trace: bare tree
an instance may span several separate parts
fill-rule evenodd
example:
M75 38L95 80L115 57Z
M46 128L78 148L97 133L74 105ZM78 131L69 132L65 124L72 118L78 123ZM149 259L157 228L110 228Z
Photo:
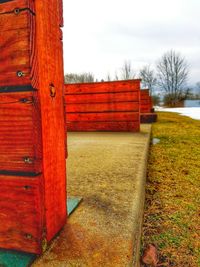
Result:
M108 72L106 76L106 81L111 81L111 76L109 72Z
M119 79L119 77L117 71L115 72L115 76L114 80L118 81Z
M124 63L121 69L121 79L124 80L134 79L135 75L135 74L132 68L131 63L131 62L126 60L125 62L124 60Z
M65 74L65 83L82 83L93 82L95 81L94 76L93 74L89 72L85 72L85 73L78 74L74 73L71 73Z
M157 81L157 79L156 79L154 71L151 69L149 65L144 66L141 70L140 69L139 76L142 80L142 87L144 88L148 88L150 91L151 96L153 94L153 90L156 85Z
M200 94L200 82L197 82L196 85L196 92L199 96Z
M175 105L186 98L189 92L188 88L186 87L187 85L187 81L188 77L189 69L188 65L184 57L183 57L178 53L172 50L163 55L157 64L157 73L158 85L164 92L169 105Z

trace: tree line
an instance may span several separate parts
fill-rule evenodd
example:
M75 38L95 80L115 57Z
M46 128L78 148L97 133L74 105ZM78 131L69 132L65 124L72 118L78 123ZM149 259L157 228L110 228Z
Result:
M158 60L154 69L150 65L146 65L141 68L137 74L132 67L131 62L126 60L120 70L115 72L115 77L111 79L111 75L108 73L105 80L102 79L101 81L129 80L130 79L141 78L142 88L148 88L150 92L154 99L155 105L158 100L160 95L163 95L165 105L172 106L176 106L186 99L195 99L200 98L200 82L196 83L195 92L193 94L191 89L188 85L189 65L184 57L179 53L173 50L171 50L163 54L161 58ZM85 72L80 74L73 73L69 73L65 75L65 83L76 83L93 82L97 82L93 74Z

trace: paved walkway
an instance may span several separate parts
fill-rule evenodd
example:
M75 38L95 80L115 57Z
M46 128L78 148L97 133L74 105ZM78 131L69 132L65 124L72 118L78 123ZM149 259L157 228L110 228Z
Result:
M137 257L139 253L139 246L140 232L143 210L146 168L151 127L150 125L142 125L140 133L68 133L68 149L69 155L67 163L68 175L68 194L71 196L82 196L83 200L79 207L70 217L65 227L52 244L50 248L40 259L35 262L33 266L60 267L70 266L115 267L137 266Z

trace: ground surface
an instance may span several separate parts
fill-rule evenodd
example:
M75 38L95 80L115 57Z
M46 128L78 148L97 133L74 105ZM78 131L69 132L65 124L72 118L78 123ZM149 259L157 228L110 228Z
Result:
M133 254L136 255L135 249L137 249L138 243L137 237L140 233L141 216L143 212L146 161L151 125L142 126L141 133L69 133L68 140L68 148L69 154L67 166L68 172L68 194L71 196L82 196L83 200L79 207L70 217L64 229L49 249L33 266L54 266L58 267L73 266L101 266L122 267L131 266L133 261Z
M160 266L195 267L200 266L200 121L196 121L186 117L171 113L160 113L158 117L158 122L153 125L152 136L160 139L160 143L151 146L149 161L145 216L143 235L143 240L144 248L147 244L154 243L159 250L160 258Z

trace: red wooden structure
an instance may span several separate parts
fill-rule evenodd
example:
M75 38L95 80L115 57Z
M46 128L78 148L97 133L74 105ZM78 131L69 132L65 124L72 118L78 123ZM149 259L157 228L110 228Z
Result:
M66 221L66 195L65 126L63 97L64 93L63 71L62 34L60 27L62 23L62 0L0 0L0 7L0 138L0 248L11 249L40 254L45 249L47 244L63 226Z
M65 84L66 118L68 131L139 131L140 127L139 101L140 95L140 80L130 80L126 81L102 82L92 83L70 84Z
M140 110L141 116L140 114L141 123L148 123L155 122L157 119L157 115L158 114L154 113L152 97L150 95L149 89L142 89L140 92Z

